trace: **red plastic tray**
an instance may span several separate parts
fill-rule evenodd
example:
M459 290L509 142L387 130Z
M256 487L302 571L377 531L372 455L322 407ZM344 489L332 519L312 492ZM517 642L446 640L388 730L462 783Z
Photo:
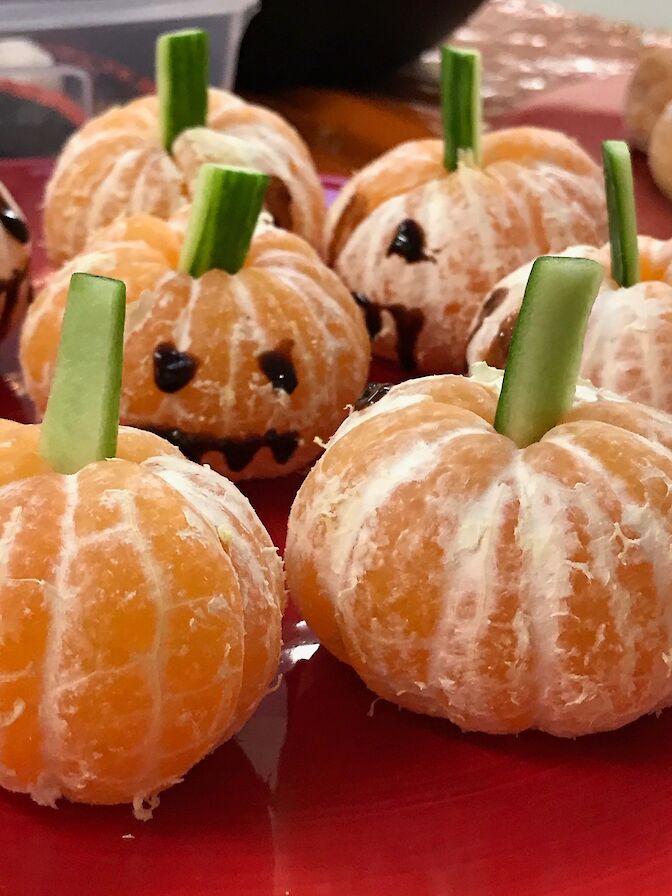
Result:
M0 792L0 894L10 896L64 896L68 894L192 896L244 894L255 896L520 896L547 894L606 896L668 896L672 891L672 787L672 712L645 719L618 732L569 742L533 732L513 739L463 734L450 724L412 715L374 698L352 672L318 648L305 626L291 612L286 623L281 685L265 702L241 734L195 768L182 784L165 793L152 823L137 823L127 807L97 808L64 804L56 811L35 806L28 798ZM620 135L619 118L591 85L591 91L543 101L515 118L563 128L577 136L597 157L601 139ZM286 516L299 478L245 487L279 547L284 544ZM642 158L635 159L641 230L662 236L672 233L672 208L655 192ZM34 164L16 171L10 186L32 215L37 206L42 177ZM0 388L0 410L15 417L23 412L18 398L6 381ZM5 365L11 366L11 345L5 352Z

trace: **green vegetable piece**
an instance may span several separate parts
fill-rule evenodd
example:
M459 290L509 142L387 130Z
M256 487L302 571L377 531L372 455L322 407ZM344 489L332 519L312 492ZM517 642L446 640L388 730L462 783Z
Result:
M206 164L201 167L197 181L192 211L179 263L180 270L198 278L210 269L220 269L234 275L243 266L263 203L269 179L267 175L247 169Z
M126 301L125 284L118 280L76 272L71 278L51 392L41 428L39 448L41 454L57 473L74 473L91 463L116 456L123 355L123 337Z
M441 97L444 140L444 166L449 171L456 170L460 161L476 165L480 163L481 117L481 57L479 52L474 50L462 50L446 46L441 50Z
M621 287L629 287L639 282L640 276L636 210L631 159L629 149L625 142L611 140L603 142L602 149L608 215L611 255L612 276Z
M536 260L529 277L520 313L514 330L494 424L497 431L513 440L521 448L540 440L545 433L555 426L572 405L579 371L586 329L591 309L602 281L603 267L595 261L579 258L546 256Z
M209 70L208 34L201 30L184 30L165 34L158 38L156 46L156 79L158 92L161 138L166 151L171 152L174 140L186 129L205 125L207 117Z

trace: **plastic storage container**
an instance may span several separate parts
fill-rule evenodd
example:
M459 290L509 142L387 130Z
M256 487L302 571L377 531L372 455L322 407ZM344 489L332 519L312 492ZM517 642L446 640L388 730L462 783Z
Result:
M234 81L240 43L247 24L259 5L255 0L87 0L0 0L0 122L0 158L55 154L69 134L89 116L113 104L153 90L154 47L157 36L163 31L189 27L204 27L210 34L212 84L230 88Z

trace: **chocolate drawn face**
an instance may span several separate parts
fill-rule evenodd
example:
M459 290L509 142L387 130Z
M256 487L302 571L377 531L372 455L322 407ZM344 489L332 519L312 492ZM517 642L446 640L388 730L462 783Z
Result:
M221 455L232 472L240 473L252 462L258 451L265 447L269 449L276 463L283 465L289 461L299 446L300 439L297 431L282 433L272 428L261 434L256 434L242 438L223 438L207 432L195 433L172 427L157 428L147 424L144 428L164 438L180 449L185 456L194 461L201 462L206 455L214 452ZM168 394L175 394L192 382L197 373L201 361L192 354L178 350L173 342L166 341L158 344L153 353L154 382L159 390ZM271 384L275 391L291 395L298 386L298 376L292 359L293 339L283 339L272 349L258 353L256 359L259 369Z
M371 339L375 339L383 327L383 312L387 312L392 319L396 332L396 351L401 368L410 373L417 369L416 348L417 342L425 322L425 317L422 310L408 307L400 303L387 304L375 302L362 293L352 292L353 298L364 314L365 323Z

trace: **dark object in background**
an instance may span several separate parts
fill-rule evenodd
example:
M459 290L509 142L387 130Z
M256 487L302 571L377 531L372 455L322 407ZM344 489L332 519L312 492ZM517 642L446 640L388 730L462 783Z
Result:
M242 42L236 87L240 89L270 89L280 85L299 84L303 85L322 84L345 86L375 81L393 69L413 59L423 50L439 42L473 12L482 0L340 0L334 3L323 0L262 0L261 10L251 21Z
M82 110L73 102L59 92L32 85L0 79L0 122L11 123L11 126L0 127L0 158L41 157L49 156L57 153L65 141L85 120Z

